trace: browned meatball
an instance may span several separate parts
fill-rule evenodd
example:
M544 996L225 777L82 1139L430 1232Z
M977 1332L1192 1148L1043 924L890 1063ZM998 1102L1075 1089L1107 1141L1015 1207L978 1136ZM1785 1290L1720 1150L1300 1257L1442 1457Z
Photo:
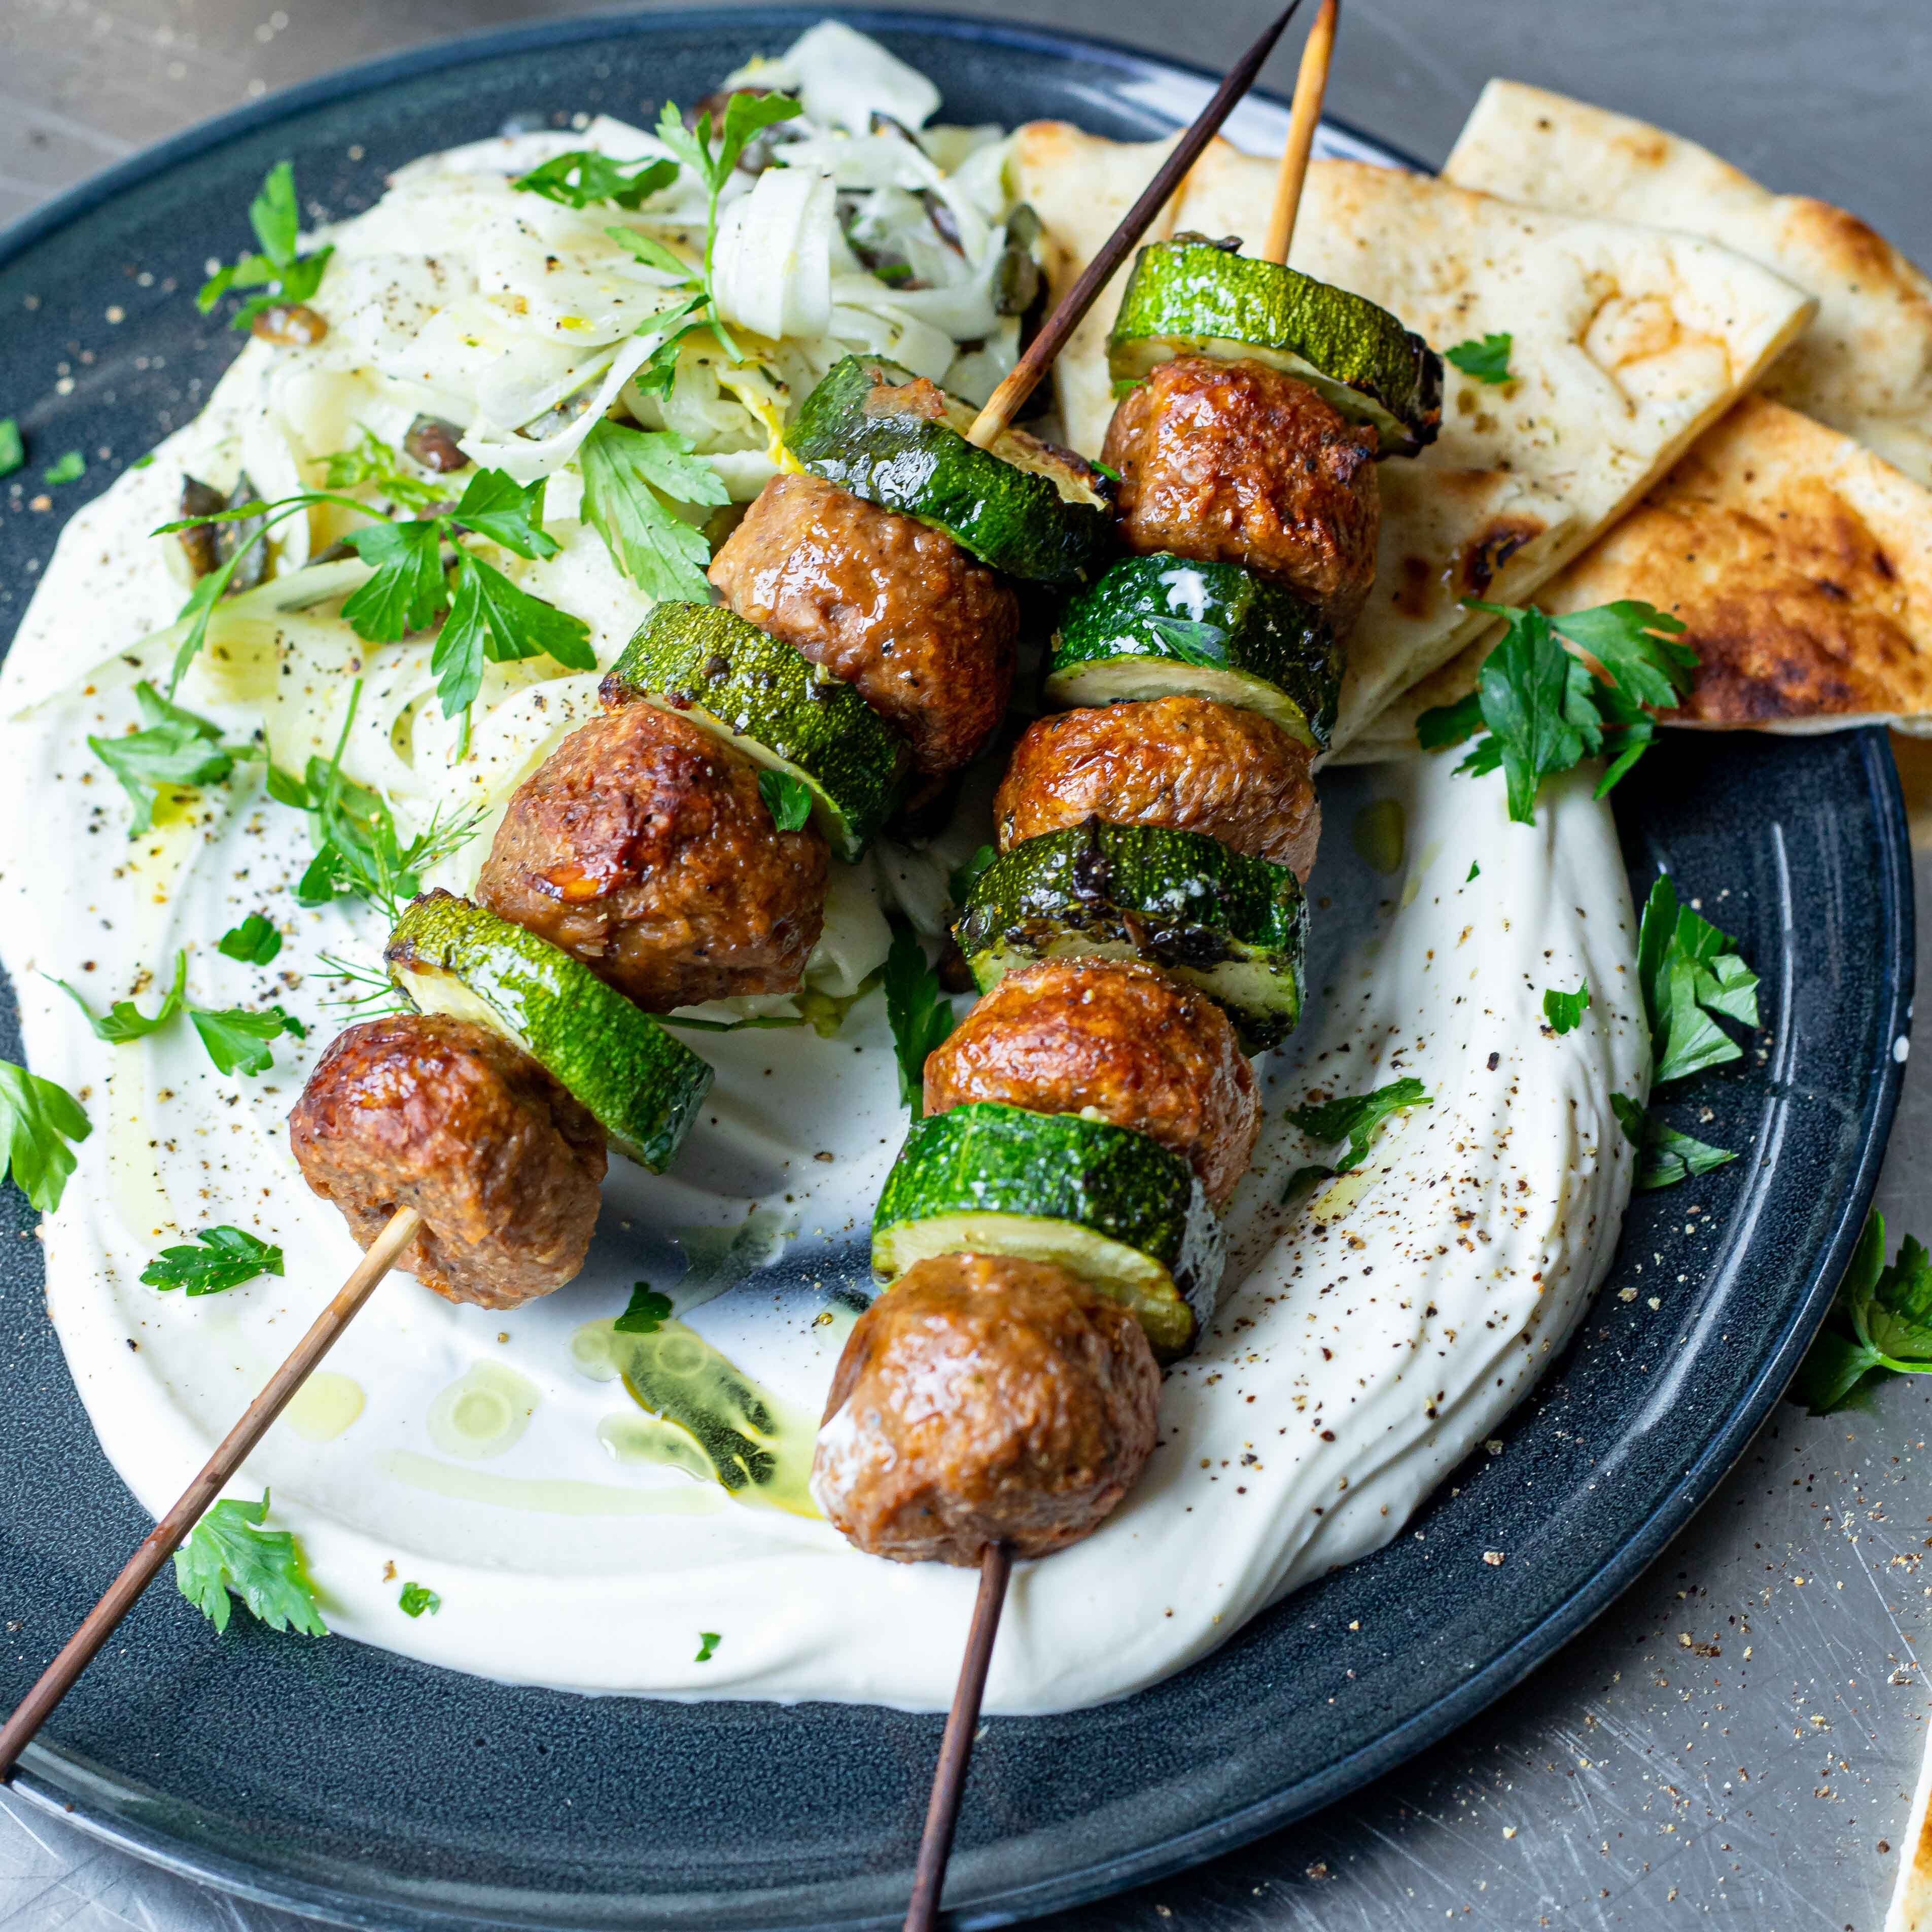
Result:
M1006 1258L958 1253L922 1261L874 1304L852 1330L836 1372L814 1459L812 1493L832 1522L862 1551L900 1561L976 1564L989 1543L1006 1541L1020 1557L1045 1556L1091 1533L1126 1495L1154 1447L1161 1377L1148 1342L1131 1313L1056 1267Z
M578 728L513 796L478 880L475 897L492 910L570 952L647 1011L660 1012L721 997L794 991L821 928L829 853L815 828L780 832L759 792L758 767L746 756L689 721L641 701L625 704Z
M1135 962L1072 958L1044 961L1006 976L926 1061L923 1104L930 1114L970 1102L998 1102L1043 1112L1082 1113L1148 1135L1190 1162L1216 1206L1225 1204L1247 1166L1260 1126L1254 1076L1226 1017L1210 1000L1173 983L1156 968Z
M1120 535L1129 549L1242 564L1277 579L1320 606L1340 634L1352 627L1372 584L1380 518L1373 430L1351 424L1308 386L1259 363L1184 356L1160 365L1116 409L1105 441L1104 460L1120 474L1118 502Z
M1024 840L1095 817L1113 824L1161 825L1211 835L1239 851L1292 866L1304 880L1313 864L1320 830L1319 806L1310 775L1310 751L1258 713L1187 694L1070 711L1037 720L1021 738L995 798L995 824L1002 851Z
M731 610L854 686L869 704L910 740L920 770L939 775L967 764L987 742L1004 715L1011 687L1020 609L1014 591L944 534L910 518L878 508L812 475L794 473L772 478L716 555L709 574Z
M396 1015L352 1025L338 1037L320 1060L289 1120L292 1149L312 1190L340 1208L359 1244L368 1248L398 1206L416 1208L425 1224L397 1264L446 1299L495 1309L512 1308L570 1281L582 1267L597 1220L607 1158L603 1136L593 1117L536 1062L487 1028L442 1016Z

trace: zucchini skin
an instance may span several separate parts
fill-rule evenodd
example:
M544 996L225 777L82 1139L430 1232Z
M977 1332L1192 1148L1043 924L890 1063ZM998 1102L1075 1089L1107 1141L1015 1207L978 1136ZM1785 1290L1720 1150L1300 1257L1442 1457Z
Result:
M601 689L607 704L641 699L716 727L758 761L794 772L814 793L814 815L837 856L850 862L859 859L898 805L910 764L910 746L852 687L722 606L667 602L652 609L605 677Z
M1378 429L1381 454L1413 456L1437 437L1442 419L1443 370L1441 357L1394 316L1366 298L1271 262L1236 254L1200 236L1184 234L1140 250L1108 340L1109 369L1118 385L1143 378L1154 365L1182 353L1201 353L1232 360L1250 355L1306 380L1343 415Z
M1144 1134L1077 1114L1044 1114L994 1102L973 1102L916 1121L882 1190L873 1222L874 1273L890 1276L890 1233L896 1227L957 1216L1061 1222L1133 1251L1164 1270L1167 1282L1135 1306L1158 1356L1171 1360L1191 1348L1211 1316L1226 1258L1226 1235L1188 1162Z
M1230 562L1198 562L1166 553L1124 556L1068 604L1057 632L1044 694L1064 707L1185 692L1256 709L1318 752L1328 748L1346 664L1346 646L1316 609L1286 587ZM1201 626L1220 638L1198 634Z
M1208 835L1160 826L1120 825L1095 819L1022 842L997 858L974 884L954 934L983 993L1013 967L1053 954L1143 958L1213 999L1226 1011L1247 1054L1277 1046L1299 1022L1309 915L1304 892L1289 868L1237 853Z
M656 1172L668 1168L695 1120L714 1078L712 1067L570 955L486 909L440 890L421 896L405 909L386 947L385 960L400 986L415 975L452 981L489 1013L488 1022L532 1057L593 1114L619 1150Z
M785 435L788 450L807 470L865 500L935 526L991 568L1054 589L1068 590L1094 578L1115 547L1112 517L1105 496L1085 482L1087 466L1029 440L1024 447L1048 455L1089 500L1072 501L1048 476L967 442L973 412L956 405L946 421L875 400L881 392L914 382L910 372L881 358L853 356L840 361L807 396ZM1022 447L1009 431L1009 447Z

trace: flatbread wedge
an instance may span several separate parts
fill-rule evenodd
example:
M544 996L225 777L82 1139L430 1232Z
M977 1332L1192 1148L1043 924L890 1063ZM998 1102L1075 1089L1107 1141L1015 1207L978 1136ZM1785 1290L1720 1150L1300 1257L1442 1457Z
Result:
M1420 458L1381 466L1383 511L1376 588L1354 633L1334 745L1342 748L1391 698L1451 657L1490 621L1460 607L1464 596L1520 603L1624 511L1764 369L1810 320L1811 301L1778 277L1717 244L1613 223L1548 215L1416 176L1360 164L1325 160L1311 166L1297 230L1293 266L1376 301L1439 347L1494 332L1511 335L1510 380L1493 386L1450 372L1442 436ZM1216 236L1264 232L1276 166L1216 142L1189 176L1174 226ZM1067 426L1076 446L1095 454L1106 421L1084 404L1105 373L1098 332L1060 357L1061 394L1079 404ZM1104 170L1124 202L1147 177L1148 150L1114 146ZM1059 243L1078 264L1081 238L1063 229Z
M1921 483L1932 486L1932 280L1856 217L1816 199L1775 194L1700 146L1634 119L1516 82L1490 81L1445 164L1444 178L1463 187L1557 211L1633 221L1709 237L1774 270L1819 299L1813 324L1762 379L1764 392L1850 436Z
M1624 598L1647 601L1680 618L1702 660L1685 704L1666 717L1673 724L1802 734L1880 722L1932 736L1932 493L1840 433L1760 395L1748 398L1702 438L1635 512L1540 591L1534 602L1554 615ZM1388 708L1354 747L1358 759L1413 752L1420 712L1466 696L1494 637L1487 634Z

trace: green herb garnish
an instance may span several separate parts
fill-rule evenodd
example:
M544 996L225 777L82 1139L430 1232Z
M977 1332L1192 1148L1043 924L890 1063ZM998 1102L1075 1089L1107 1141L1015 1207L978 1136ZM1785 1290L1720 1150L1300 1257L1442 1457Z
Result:
M70 450L61 456L44 474L44 482L50 486L58 486L79 480L85 475L86 468L85 459L80 452Z
M5 477L23 466L26 460L24 441L16 420L10 416L0 419L0 477Z
M1478 862L1473 861L1466 878L1465 884L1474 880L1480 874L1480 868Z
M1716 1148L1668 1126L1626 1095L1615 1093L1610 1096L1611 1106L1627 1138L1638 1150L1639 1157L1634 1186L1636 1191L1654 1191L1714 1170L1737 1158L1736 1153Z
M584 518L598 532L616 567L647 595L664 600L706 602L710 592L704 573L711 549L702 531L675 514L666 501L716 506L729 502L729 490L710 464L692 455L691 440L670 430L638 430L604 418L594 426L579 448L578 463L584 484Z
M446 488L405 472L398 450L364 428L358 428L358 442L350 449L334 452L326 459L326 482L332 491L369 488L392 504L419 510L447 500Z
M279 929L263 914L258 912L250 914L242 922L226 932L218 943L218 950L225 956L243 963L266 966L278 956L283 941Z
M812 794L802 781L792 773L767 768L760 770L758 788L778 832L793 832L802 829L810 818Z
M633 164L621 164L595 151L580 150L561 154L511 182L513 190L536 194L559 205L581 211L596 203L608 202L630 211L637 210L647 198L671 184L679 172L676 161L661 158Z
M268 1043L285 1034L298 1040L306 1038L306 1025L275 1004L261 1012L237 1008L213 1011L188 1006L189 1018L214 1064L222 1075L258 1076L272 1069L274 1058Z
M199 1230L194 1240L202 1245L184 1244L166 1248L144 1269L140 1278L143 1283L164 1292L183 1288L188 1296L200 1296L233 1288L266 1274L280 1276L284 1273L283 1250L234 1226L224 1225Z
M720 1634L715 1632L700 1632L700 1647L694 1660L699 1663L710 1660L721 1639Z
M399 1606L404 1614L412 1618L418 1618L426 1612L433 1616L440 1612L441 1600L439 1593L412 1580L405 1583L399 1595Z
M96 1016L82 994L70 982L58 979L54 981L78 1005L97 1038L116 1046L140 1040L160 1030L172 1021L184 1006L187 956L184 949L177 952L172 985L152 1018L142 1015L131 999L115 1001L104 1016Z
M1334 1166L1315 1164L1297 1169L1290 1177L1283 1195L1284 1201L1310 1178L1330 1179L1354 1170L1366 1159L1383 1123L1391 1116L1408 1108L1433 1104L1420 1079L1407 1076L1362 1096L1344 1097L1287 1111L1286 1118L1312 1143L1330 1146L1346 1139L1348 1150Z
M1840 1409L1892 1376L1932 1372L1932 1259L1916 1238L1907 1236L1891 1264L1884 1264L1885 1227L1883 1216L1874 1210L1869 1215L1823 1330L1811 1346L1792 1385L1791 1395L1820 1415Z
M161 789L172 786L199 787L224 782L232 774L236 761L262 755L255 747L224 745L219 725L161 697L152 685L143 679L134 687L142 722L142 729L116 737L88 736L88 746L119 781L134 808L129 836L139 836L152 828L154 806Z
M32 1206L50 1214L58 1208L67 1182L77 1164L70 1146L86 1139L92 1129L80 1104L62 1087L10 1062L0 1061L0 1180L10 1174Z
M1505 619L1509 629L1480 668L1477 690L1456 704L1426 710L1418 719L1418 740L1424 749L1442 749L1480 734L1457 770L1482 775L1502 766L1507 775L1509 817L1519 823L1534 823L1536 796L1545 778L1571 769L1585 757L1603 754L1611 760L1594 795L1601 799L1620 781L1654 738L1656 725L1646 705L1670 708L1688 691L1698 658L1694 650L1676 640L1686 628L1682 621L1646 603L1628 600L1553 618L1540 610L1464 599L1465 606ZM1598 670L1565 646L1564 639L1595 660Z
M284 160L271 169L248 212L260 250L220 269L204 284L196 298L198 310L207 314L225 293L236 288L266 287L266 292L245 302L231 321L233 328L248 329L261 311L278 303L304 303L314 296L333 250L327 246L308 256L298 256L299 211L291 163Z
M292 1534L262 1529L271 1498L266 1490L258 1503L231 1499L218 1502L209 1509L174 1556L177 1583L182 1595L202 1610L220 1632L226 1630L230 1614L230 1592L239 1596L250 1612L272 1628L320 1636L329 1634L317 1610L317 1596Z
M647 1282L640 1282L634 1285L626 1310L613 1323L615 1332L643 1334L658 1332L672 1314L673 1304L670 1298L652 1288Z
M1760 981L1735 950L1736 942L1688 906L1679 906L1674 884L1666 874L1654 883L1643 910L1638 940L1638 971L1652 1037L1654 1084L1660 1084L1742 1057L1742 1048L1711 1018L1713 1013L1754 1028L1760 1023L1756 992Z
M915 1120L922 1117L922 1075L927 1057L949 1036L955 1023L952 1010L919 938L909 923L896 916L892 920L892 938L884 970L884 986L894 1040L902 1100Z
M1487 333L1479 340L1467 340L1443 351L1444 358L1466 374L1486 385L1500 385L1510 380L1509 364L1514 339L1509 332Z
M1591 1005L1591 993L1587 983L1580 985L1574 992L1566 993L1556 989L1546 989L1543 999L1544 1010L1548 1025L1558 1036L1569 1034L1580 1024L1583 1013Z

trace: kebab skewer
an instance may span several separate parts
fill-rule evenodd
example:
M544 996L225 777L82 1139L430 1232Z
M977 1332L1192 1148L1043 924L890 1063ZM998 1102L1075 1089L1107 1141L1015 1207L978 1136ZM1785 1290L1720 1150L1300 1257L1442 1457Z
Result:
M669 1165L710 1084L710 1070L645 1015L731 994L794 990L822 921L826 846L855 858L898 799L910 767L935 779L975 754L1005 711L1016 614L998 580L904 520L858 515L822 497L804 507L830 523L824 560L878 583L911 584L927 608L965 604L966 622L928 627L925 664L902 622L851 638L821 622L789 644L747 623L729 642L755 659L740 674L756 701L734 706L731 664L694 614L644 627L604 685L605 714L574 734L514 798L478 883L479 905L435 892L409 909L386 956L417 1011L350 1028L322 1056L291 1118L291 1142L311 1187L340 1206L366 1254L349 1281L0 1731L0 1778L390 1268L400 1264L447 1298L502 1309L555 1289L580 1268L594 1225L608 1142L655 1169ZM1011 443L1034 489L995 492L990 523L963 496L955 506L999 561L1056 583L1079 579L1106 541L1105 499L1079 477L1070 492L1044 447L1016 433ZM1223 84L1176 153L1175 182L1249 84L1294 9L1292 4ZM782 824L760 775L774 770L805 787L812 824ZM1015 512L1040 503L1041 472L1054 500L1042 544ZM1042 369L1078 312L1034 345ZM978 652L962 682L945 646ZM1166 194L1144 199L1143 226Z

